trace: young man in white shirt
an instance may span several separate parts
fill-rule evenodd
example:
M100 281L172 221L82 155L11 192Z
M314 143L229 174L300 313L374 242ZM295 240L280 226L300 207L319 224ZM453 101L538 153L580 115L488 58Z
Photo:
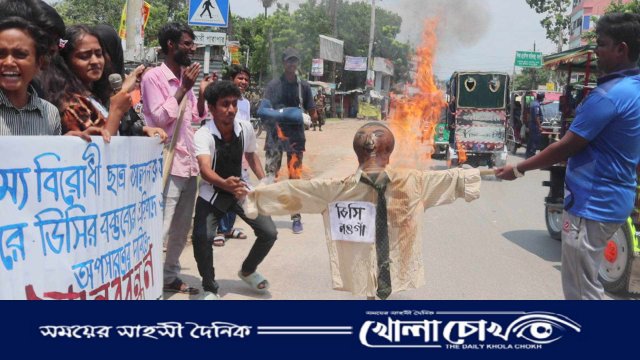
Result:
M236 120L237 106L241 93L237 86L228 81L222 81L207 87L204 94L213 120L208 120L203 127L198 130L195 136L196 156L202 178L199 195L196 202L193 231L193 245L195 257L205 293L204 299L212 300L219 299L214 267L212 241L216 234L219 220L228 212L235 212L256 232L257 238L237 275L255 290L266 291L269 286L268 281L255 270L266 256L277 239L276 227L270 216L260 216L254 219L247 218L238 200L246 195L249 189L247 183L241 179L241 168L243 154L258 179L262 179L265 175L259 158L254 155L257 149L254 131L250 122Z
M250 72L246 67L239 65L232 65L229 69L229 78L240 90L241 94L237 104L237 111L235 119L239 121L244 121L250 124L250 102L244 95L250 83ZM214 246L224 246L227 239L233 238L238 239L246 239L247 235L240 229L234 228L236 217L235 212L227 212L220 220L218 224L218 232L213 241ZM245 182L249 183L249 166L247 161L243 157L242 168L242 178ZM257 152L250 153L257 158Z

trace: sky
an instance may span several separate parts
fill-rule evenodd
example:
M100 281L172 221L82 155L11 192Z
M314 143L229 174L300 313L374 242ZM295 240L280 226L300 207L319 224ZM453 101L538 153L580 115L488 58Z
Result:
M536 50L546 54L555 52L556 46L546 38L545 31L540 24L542 16L537 14L526 4L525 0L375 0L376 5L397 13L404 19L399 41L408 41L417 46L424 20L436 16L441 20L438 31L439 44L434 69L437 76L442 79L447 79L455 70L477 70L514 72L513 64L516 50L531 51L536 43ZM265 12L261 0L229 0L232 13L245 17L254 17ZM296 9L297 5L306 0L278 0L278 2L291 4L291 9ZM275 10L274 6L269 9L269 14Z
M478 70L514 72L513 64L516 50L531 51L536 43L536 50L546 54L555 52L556 46L546 38L545 31L540 24L542 16L537 14L526 4L525 0L376 0L376 5L395 12L402 16L404 22L399 39L416 45L425 19L438 15L440 19L439 33L439 43L434 69L437 76L442 79L447 79L455 70ZM230 0L232 12L244 17L252 17L265 12L260 0ZM302 0L278 0L290 3L293 10ZM268 12L273 12L276 7L272 7Z

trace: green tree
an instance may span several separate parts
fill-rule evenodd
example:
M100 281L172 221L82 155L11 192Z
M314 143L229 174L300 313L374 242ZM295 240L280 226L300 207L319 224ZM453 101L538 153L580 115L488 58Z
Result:
M337 8L338 38L344 41L344 54L352 56L366 56L368 48L370 12L370 4L363 2L352 2L345 0L306 0L295 11L291 11L288 4L283 4L273 0L259 0L258 4L266 8L276 6L275 11L267 17L244 18L231 14L232 29L228 39L240 42L244 63L246 54L249 53L249 64L255 79L264 83L269 80L273 65L277 74L283 70L278 56L288 45L297 48L301 54L300 70L305 76L310 72L312 59L319 56L319 34L332 36L331 6L335 1ZM408 78L411 50L410 46L397 40L402 22L400 15L378 7L376 16L375 41L373 51L373 56L385 57L393 61L395 66L395 81L402 81ZM55 5L67 24L85 23L94 24L98 22L110 24L117 28L125 0L62 0ZM153 0L148 24L145 33L145 43L148 47L157 45L157 34L161 26L168 21L186 21L188 9L187 2L183 0ZM341 89L350 89L362 87L365 81L365 72L347 72L339 70L337 76L342 85ZM273 33L273 44L276 57L275 65L270 64L269 33ZM194 27L194 30L203 30L210 31L210 28ZM324 79L333 83L333 79Z
M633 13L640 14L640 0L634 0L627 3L623 3L620 1L613 1L608 7L605 12L608 13L617 12L621 12L625 13L628 12Z
M67 25L80 24L97 24L101 23L111 25L118 30L120 22L122 10L127 0L61 0L54 5L56 9L64 19ZM176 20L181 21L186 21L188 9L187 2L179 0L154 0L149 2L151 6L148 23L145 32L145 44L148 46L157 46L157 35L160 28L168 21Z
M264 8L265 13L264 14L266 18L267 16L267 9L271 7L276 1L277 0L259 0Z
M526 0L527 4L539 14L543 14L545 17L541 20L541 24L546 31L547 38L552 41L556 42L558 45L558 52L562 51L562 45L568 41L567 36L571 23L571 19L567 14L572 5L572 0Z
M554 72L547 69L542 69L524 68L521 73L516 75L513 81L513 90L536 90L539 86L544 85L553 77L555 76Z

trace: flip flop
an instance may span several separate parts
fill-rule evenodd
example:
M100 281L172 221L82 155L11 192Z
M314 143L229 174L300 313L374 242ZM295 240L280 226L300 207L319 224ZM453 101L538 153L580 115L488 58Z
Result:
M270 287L269 282L262 275L257 272L253 272L253 273L247 276L243 276L241 270L238 273L239 278L247 284L253 289L259 291L265 291ZM262 288L259 287L260 284L264 284L264 287Z
M226 242L226 236L225 238L224 234L217 234L213 239L213 245L217 247L221 247L225 246Z
M242 230L235 228L229 233L224 235L226 238L237 239L247 239L247 236Z
M194 288L183 282L180 278L176 278L171 284L166 284L162 287L164 292L179 293L185 294L194 295L199 293L199 289Z

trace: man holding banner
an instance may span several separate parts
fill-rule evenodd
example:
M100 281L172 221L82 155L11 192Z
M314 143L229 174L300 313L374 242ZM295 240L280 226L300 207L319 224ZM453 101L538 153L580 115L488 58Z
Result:
M168 23L161 29L158 37L161 48L166 57L163 64L147 72L141 82L141 89L144 106L144 114L149 126L163 128L172 139L165 165L169 170L169 177L163 185L164 217L163 240L166 244L167 250L164 267L164 291L195 294L199 291L187 285L178 276L180 269L179 258L186 244L188 233L190 229L197 190L198 165L194 153L194 133L190 123L198 123L205 117L205 107L203 93L206 86L215 80L211 77L205 77L199 85L200 95L197 101L192 89L201 69L200 63L192 63L191 56L195 53L196 47L194 41L195 35L189 26L178 23Z

